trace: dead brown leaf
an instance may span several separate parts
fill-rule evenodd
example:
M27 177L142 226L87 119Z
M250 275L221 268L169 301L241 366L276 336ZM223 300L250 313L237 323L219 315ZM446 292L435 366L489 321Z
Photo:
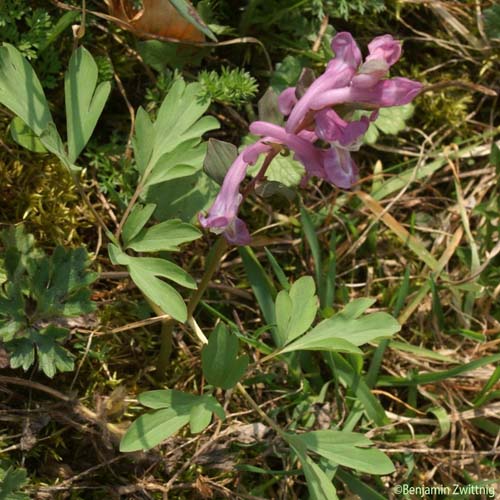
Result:
M193 25L183 18L168 0L142 0L143 9L136 9L131 0L105 0L109 10L110 15L122 21L120 25L139 35L155 35L184 41L199 42L203 42L205 39L204 35Z

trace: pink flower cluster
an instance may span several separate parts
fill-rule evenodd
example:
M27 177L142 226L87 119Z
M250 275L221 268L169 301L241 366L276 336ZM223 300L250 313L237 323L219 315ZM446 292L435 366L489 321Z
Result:
M353 37L348 32L340 32L332 39L332 46L335 56L328 64L325 72L312 83L301 98L297 97L296 88L288 88L279 95L279 109L287 119L284 127L261 121L252 122L250 132L263 138L243 150L229 169L217 198L206 216L200 214L199 218L202 225L216 233L223 233L228 242L241 245L250 243L250 235L244 222L236 216L242 199L239 188L245 177L248 166L256 162L260 154L272 152L274 143L291 151L305 167L305 181L312 177L318 177L344 189L350 188L358 179L358 170L349 152L358 150L371 121L376 120L379 108L404 105L412 101L421 90L421 83L404 78L386 78L390 67L401 57L401 43L388 35L379 36L372 40L368 46L369 54L363 62L361 53ZM357 120L352 119L353 112L360 109L372 111L369 116L363 116Z

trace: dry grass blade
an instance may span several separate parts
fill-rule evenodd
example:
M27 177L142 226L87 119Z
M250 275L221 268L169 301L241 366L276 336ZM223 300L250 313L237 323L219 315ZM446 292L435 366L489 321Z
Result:
M356 195L372 213L376 216L377 220L381 220L396 236L416 254L419 259L423 262L433 271L436 271L440 268L439 263L429 252L425 247L422 241L412 235L391 215L373 198L367 193L360 191L356 191Z
M454 254L463 236L463 228L459 227L454 234L438 262L438 267L433 271L436 279ZM405 309L399 314L398 321L404 325L411 315L417 308L430 290L430 284L427 279L419 291Z

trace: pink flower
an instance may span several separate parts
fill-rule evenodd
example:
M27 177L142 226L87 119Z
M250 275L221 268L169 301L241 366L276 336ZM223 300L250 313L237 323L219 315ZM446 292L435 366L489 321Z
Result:
M239 193L240 185L245 177L248 165L254 163L260 154L270 152L276 144L293 152L296 159L305 166L305 181L313 177L321 178L343 189L348 189L358 180L358 169L351 156L350 152L358 150L371 121L375 120L380 108L406 104L412 101L422 88L421 83L404 78L386 78L390 67L398 61L401 55L401 44L388 34L374 38L368 46L369 54L362 63L362 54L352 36L346 32L340 32L332 39L332 46L335 56L327 65L325 72L312 83L299 100L295 87L288 88L279 95L278 104L281 113L288 118L284 127L261 121L253 122L250 126L251 132L262 137L259 141L245 149L236 159L226 175L221 190L207 216L198 216L202 225L217 233L223 232L229 242L242 245L250 242L250 236L245 224L236 216L243 196ZM372 110L371 115L352 120L353 112L357 110Z
M244 245L250 243L250 236L245 223L237 217L239 207L242 200L242 196L239 192L240 186L245 177L248 166L256 162L260 154L268 152L272 149L270 146L263 143L263 141L259 141L254 144L247 147L240 153L228 171L225 177L220 191L209 211L207 217L200 213L198 217L201 224L204 228L210 228L214 233L218 234L223 233L228 242L239 245Z

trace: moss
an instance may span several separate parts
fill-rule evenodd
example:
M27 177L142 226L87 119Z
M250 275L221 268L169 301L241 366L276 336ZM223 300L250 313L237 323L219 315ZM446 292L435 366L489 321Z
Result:
M69 174L55 159L38 156L28 157L24 160L0 161L0 199L9 201L0 205L0 222L9 224L25 222L28 228L42 244L81 244L81 231L93 226L92 217L88 209L83 203Z

